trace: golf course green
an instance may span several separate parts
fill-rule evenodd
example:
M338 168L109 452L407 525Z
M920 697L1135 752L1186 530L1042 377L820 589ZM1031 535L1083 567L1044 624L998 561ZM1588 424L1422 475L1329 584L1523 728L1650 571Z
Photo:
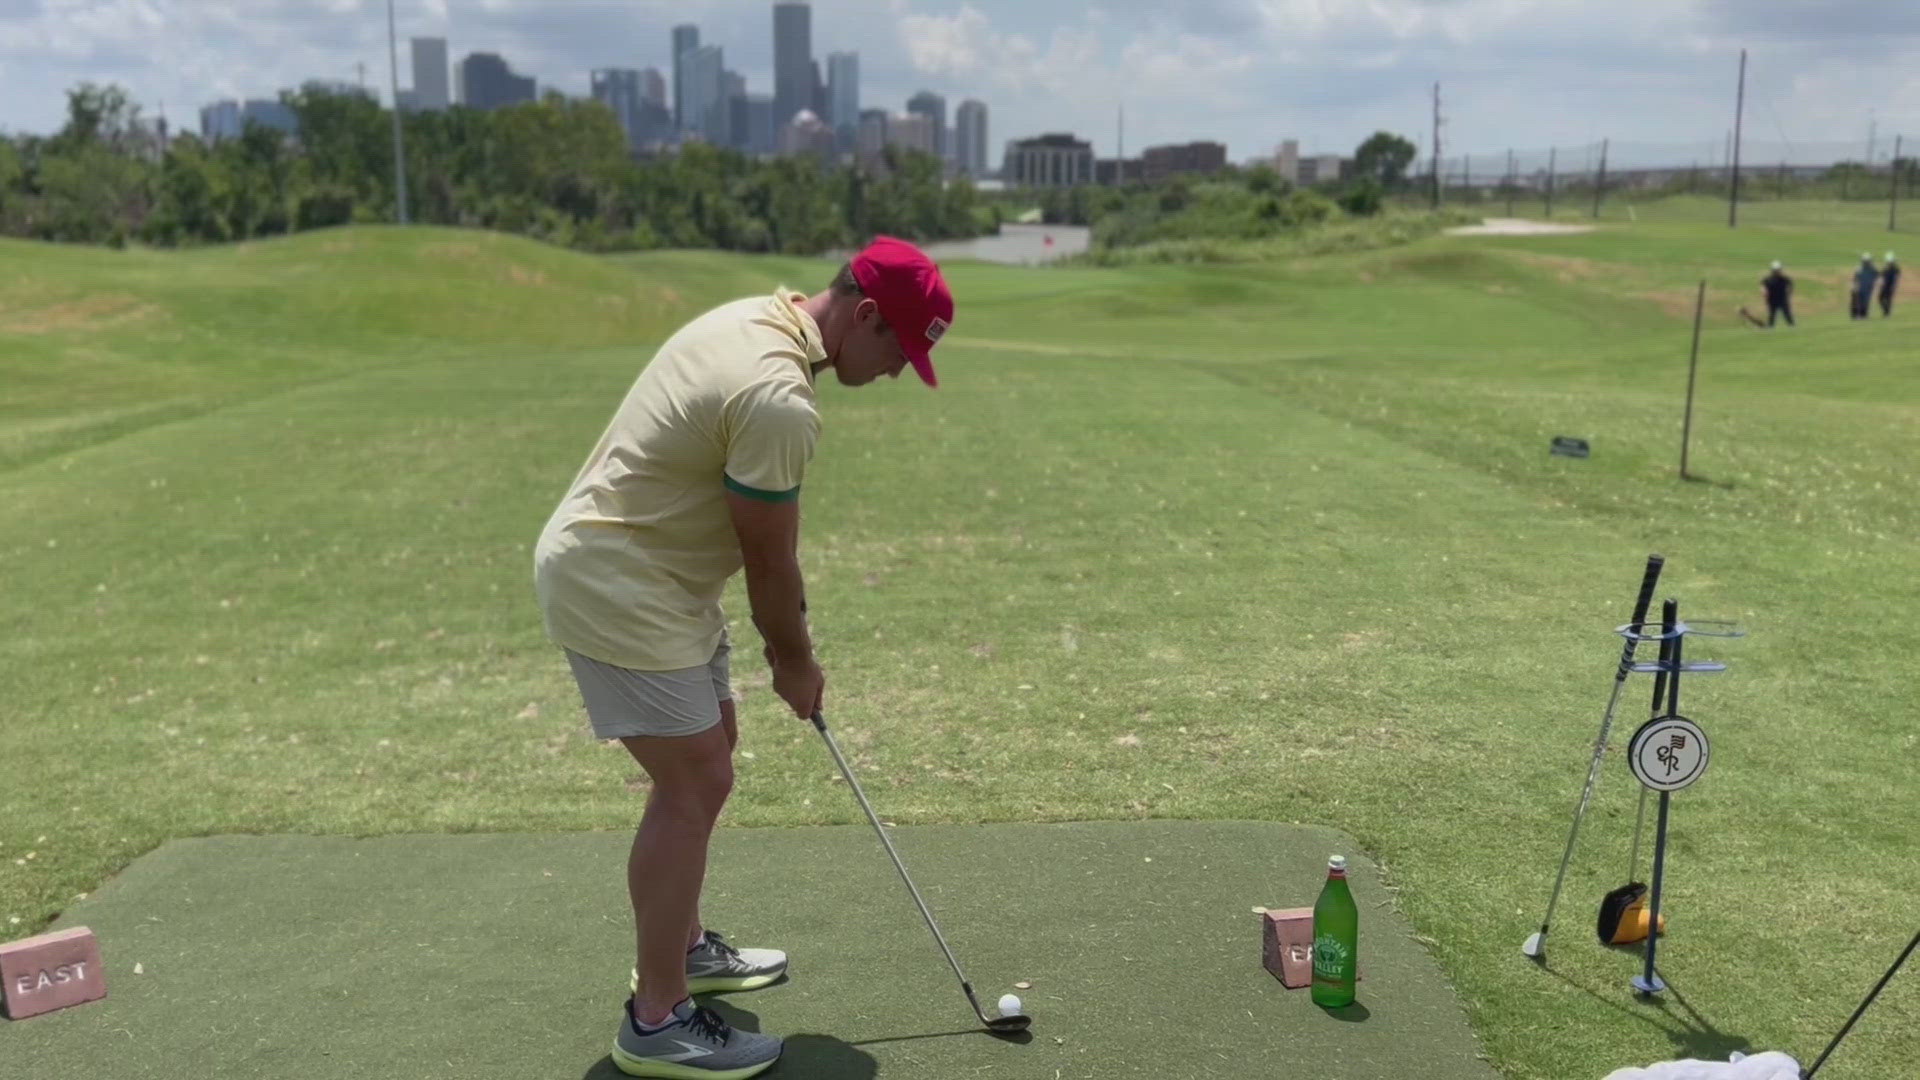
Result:
M1400 247L1219 266L947 267L959 312L937 355L942 386L821 387L824 434L806 485L802 556L834 729L881 816L904 827L1161 819L1305 824L1350 835L1449 982L1491 1067L1510 1079L1595 1080L1620 1065L1775 1048L1810 1062L1914 930L1920 755L1919 293L1866 323L1847 320L1842 282L1861 251L1891 248L1884 207L1780 203L1744 208L1739 230L1686 200L1618 212L1584 235L1436 237ZM662 337L713 303L775 287L824 288L833 263L696 251L593 257L498 234L359 226L201 251L109 250L0 241L0 941L35 933L146 853L183 837L632 831L645 786L627 755L590 737L564 660L544 639L531 585L531 544L624 392ZM1714 740L1711 770L1674 798L1660 969L1675 991L1649 1004L1629 991L1640 953L1594 942L1594 908L1626 875L1637 791L1619 751L1647 711L1650 681L1630 681L1542 969L1519 954L1542 915L1620 652L1617 636L1650 551L1685 616L1739 619L1751 636L1688 646L1730 671L1687 681L1683 708ZM738 582L730 595L743 750L724 828L865 824L813 732L773 698ZM1920 990L1906 977L1891 985L1821 1075L1895 1080L1920 1071ZM1758 331L1738 318L1773 258L1796 277L1798 328ZM844 917L850 946L870 921L924 930L883 863L872 896ZM1694 294L1708 280L1688 480L1677 475ZM1023 908L1103 903L1097 884L1079 895L1005 893L995 908L1018 933ZM928 942L910 982L960 999ZM1589 439L1590 459L1549 456L1553 436ZM1194 1007L1128 988L1126 1009ZM112 987L134 962L102 937ZM1247 913L1244 968L1259 973L1258 926ZM1277 887L1253 903L1311 903Z

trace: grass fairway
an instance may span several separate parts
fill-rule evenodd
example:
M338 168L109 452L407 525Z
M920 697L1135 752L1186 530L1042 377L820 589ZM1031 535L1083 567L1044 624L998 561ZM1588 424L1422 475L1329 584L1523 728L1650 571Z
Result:
M1920 653L1920 513L1912 499L1920 404L1912 289L1894 319L1850 324L1836 283L1862 250L1892 247L1867 213L1775 205L1739 232L1647 211L1586 236L1437 238L1407 248L1228 269L949 269L961 314L941 352L943 387L824 388L826 433L808 488L804 553L833 719L884 816L900 823L1211 817L1329 824L1360 838L1457 987L1491 1059L1507 1076L1575 1080L1674 1054L1717 1055L1747 1043L1812 1058L1910 935L1920 882L1915 656ZM235 832L347 834L627 828L641 806L632 763L587 737L564 665L543 639L529 581L531 542L654 342L707 304L782 282L817 289L832 270L821 262L676 253L602 261L505 237L430 230L356 229L195 253L118 252L0 244L0 937L28 934L139 854L170 838ZM1712 771L1675 800L1664 1005L1639 1004L1626 989L1638 957L1592 943L1592 907L1625 873L1634 795L1622 761L1609 758L1542 972L1517 953L1545 904L1645 553L1659 550L1684 614L1741 618L1751 638L1695 647L1733 670L1687 683L1684 706L1715 740ZM743 755L732 826L862 821L809 728L781 715L751 648L741 649ZM1913 1076L1920 998L1910 977L1893 983L1829 1067L1835 1080ZM1693 287L1711 278L1692 459L1699 483L1675 478ZM1800 277L1799 329L1761 334L1734 318L1776 256ZM1548 457L1555 434L1592 438L1591 461ZM1616 744L1643 718L1649 685L1633 683ZM750 641L743 594L729 609Z

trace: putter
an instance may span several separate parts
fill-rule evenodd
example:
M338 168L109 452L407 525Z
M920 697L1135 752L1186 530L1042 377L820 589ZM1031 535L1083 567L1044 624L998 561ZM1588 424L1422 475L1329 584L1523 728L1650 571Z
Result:
M971 1007L982 1025L994 1033L1014 1033L1024 1031L1031 1025L1030 1017L1020 1013L991 1017L982 1009L972 988L925 903L896 852L884 827L871 806L832 736L820 711L815 710L810 719L823 738L837 766L867 816L933 935L950 964Z
M1631 634L1625 638L1622 656L1615 675L1614 684L1595 745L1584 787L1575 811L1569 835L1546 912L1539 930L1527 938L1522 947L1523 955L1544 961L1546 939L1554 912L1564 884L1565 875L1576 845L1582 820L1590 802L1592 792L1605 752L1616 707L1627 678L1632 669L1637 638ZM1633 613L1632 624L1643 624L1664 561L1663 556L1650 553Z

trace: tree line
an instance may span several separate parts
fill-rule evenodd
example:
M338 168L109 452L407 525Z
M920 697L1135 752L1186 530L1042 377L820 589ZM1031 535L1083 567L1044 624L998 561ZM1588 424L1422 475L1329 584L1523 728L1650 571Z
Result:
M542 100L489 111L461 108L402 114L409 219L415 222L509 231L595 252L680 247L809 254L857 244L877 232L925 241L991 232L997 218L964 179L947 182L941 162L931 155L888 147L881 168L864 170L800 155L762 159L696 142L661 158L635 159L615 116L602 104L551 93ZM79 243L176 245L231 242L350 223L395 220L393 116L369 96L310 87L281 95L298 122L295 136L253 123L237 137L207 141L190 133L163 140L122 88L84 84L68 92L68 120L54 136L0 136L0 235Z

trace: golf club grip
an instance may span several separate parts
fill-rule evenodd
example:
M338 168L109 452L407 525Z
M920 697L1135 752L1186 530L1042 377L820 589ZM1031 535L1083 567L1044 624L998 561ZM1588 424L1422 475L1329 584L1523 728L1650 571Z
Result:
M1629 629L1630 634L1641 633L1664 562L1663 555L1649 554L1640 590L1636 600ZM1623 682L1630 672L1637 643L1636 637L1628 636L1624 646L1617 679Z

